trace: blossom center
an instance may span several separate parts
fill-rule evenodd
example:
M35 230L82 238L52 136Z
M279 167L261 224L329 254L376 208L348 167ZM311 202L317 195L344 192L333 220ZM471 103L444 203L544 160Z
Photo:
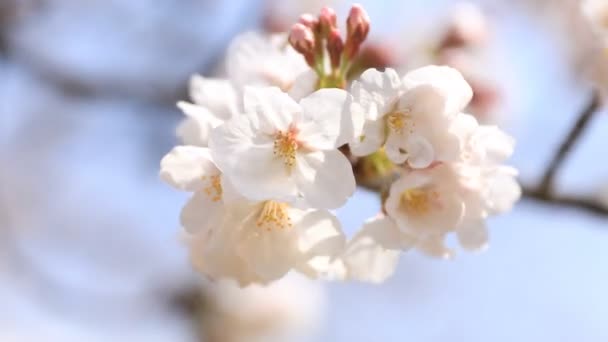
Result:
M437 202L439 195L436 191L427 190L423 189L408 189L401 194L400 201L400 207L409 215L418 216L423 215L428 213Z
M256 223L257 227L264 229L268 231L275 229L281 229L290 228L292 225L292 223L288 213L288 205L284 203L269 200L264 202Z
M296 158L296 152L299 147L299 144L297 140L297 130L291 128L285 132L281 131L278 131L275 136L274 145L274 155L282 159L286 167L290 169L294 166Z
M223 190L221 184L221 180L220 175L215 175L211 176L202 176L202 180L207 182L206 186L202 189L205 194L214 202L219 202L222 198Z
M402 111L394 111L386 115L386 122L387 126L392 133L402 134L406 132L413 133L415 125L413 121L409 110Z

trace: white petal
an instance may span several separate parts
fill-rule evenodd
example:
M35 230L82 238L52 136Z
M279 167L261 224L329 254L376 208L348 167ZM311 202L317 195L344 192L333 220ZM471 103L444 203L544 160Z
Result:
M462 111L471 100L473 93L469 84L465 81L460 72L453 68L445 66L426 66L412 71L405 75L402 82L409 88L424 84L429 84L438 89L443 93L447 100L445 106L446 113L456 113Z
M211 153L217 165L237 191L247 198L254 200L276 199L290 202L297 194L295 184L283 160L274 156L274 140L269 136L256 132L250 117L243 115L220 126L212 132L210 142Z
M484 249L487 247L488 239L488 231L483 220L467 220L461 224L456 231L459 242L461 246L465 249L473 251L479 251Z
M366 117L370 119L375 119L380 117L388 112L402 89L402 83L398 75L395 70L388 68L383 72L373 69L369 69L365 71L353 85L351 88L351 92L356 102L360 104L367 113Z
M395 134L391 133L388 137L385 144L385 149L387 157L395 164L401 164L405 162L409 157L408 144L408 139L404 136L399 134Z
M269 282L261 278L250 269L248 264L235 252L235 232L231 229L222 229L230 226L226 226L219 229L215 229L208 234L187 235L186 242L190 250L190 258L192 263L196 270L206 275L215 280L220 280L226 278L232 279L238 282L241 287L254 283L259 283L264 284Z
M515 139L507 134L499 128L495 126L480 125L474 135L473 139L473 143L483 146L486 152L485 155L489 162L500 163L504 161L512 155L515 145Z
M441 235L432 235L426 237L417 243L416 248L420 251L429 256L445 259L452 259L454 256L454 251L446 247L444 243L444 237Z
M229 78L240 88L253 85L260 86L276 86L287 91L292 85L295 78L303 72L310 69L301 55L296 52L288 43L286 34L278 34L272 35L254 32L246 32L236 37L231 43L227 51L226 66Z
M383 119L376 120L369 120L365 122L361 135L352 142L349 145L351 153L356 156L365 156L373 153L380 149L385 142L386 137L385 134L385 128Z
M318 78L317 74L312 70L307 70L299 75L295 80L292 86L289 90L288 93L293 99L298 101L307 96L311 94L315 91L316 85Z
M190 146L177 146L164 156L160 164L161 169L160 176L164 181L181 190L194 192L202 189L208 185L208 177L220 175L220 171L215 165L212 159L209 149L200 147Z
M408 163L412 168L425 168L431 165L432 162L435 161L435 153L432 145L423 137L416 135L412 135L407 139Z
M285 275L296 263L298 259L298 234L294 227L290 227L267 229L260 227L257 223L262 204L250 205L250 212L239 228L240 232L236 242L236 250L238 254L260 278L270 281L278 279ZM295 218L289 212L291 219Z
M316 208L333 209L342 206L355 191L356 184L350 163L346 157L338 150L331 150L327 151L320 151L303 154L298 154L296 164L296 170L295 175L298 188L305 201L311 206Z
M349 243L344 254L343 259L346 266L348 278L375 283L381 283L393 274L398 262L399 256L401 252L410 248L414 242L412 238L400 232L393 220L385 216L368 220L362 228Z
M219 119L211 112L207 108L189 103L180 101L177 105L187 117L178 127L176 132L178 137L181 139L183 144L205 147L208 145L208 140L211 129L221 124L223 121Z
M446 111L446 104L448 100L447 95L438 88L430 84L420 84L411 88L399 98L398 108L402 110L406 110L410 112L415 121L423 120L427 120L430 115L442 117L444 113L454 114L457 112L450 112Z
M346 239L343 233L339 222L336 217L326 210L308 210L303 212L297 209L290 209L292 219L294 222L294 229L298 235L298 249L300 253L297 269L308 276L314 278L320 274L325 275L332 270L333 262L343 251L346 243ZM294 211L299 211L303 213L299 219L294 215Z
M268 134L274 134L277 130L286 131L294 120L295 116L299 115L301 111L300 106L287 94L283 92L278 88L274 87L245 87L244 94L244 108L246 113L255 113L259 122L259 129Z
M499 166L485 171L485 176L487 179L484 195L489 204L492 213L495 214L502 213L510 210L516 202L520 199L522 192L521 188L516 178L517 174L517 170L507 166Z
M193 101L197 104L205 107L215 115L218 119L227 120L231 118L234 114L238 112L238 103L236 91L229 80L221 79L206 78L199 75L193 75L190 81L190 95Z
M331 88L333 89L322 89L315 92L300 101L300 105L302 108L302 114L296 124L299 130L298 137L305 145L314 149L326 150L335 148L340 146L351 140L354 136L354 128L350 110L352 103L352 98L345 90Z
M225 214L223 202L219 201L215 201L204 193L200 192L196 192L187 203L182 210L180 216L180 222L186 231L193 234L206 234L210 231L218 226L221 226Z

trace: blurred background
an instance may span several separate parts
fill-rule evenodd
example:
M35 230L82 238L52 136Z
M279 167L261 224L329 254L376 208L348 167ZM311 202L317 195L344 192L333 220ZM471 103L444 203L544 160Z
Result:
M394 277L380 286L352 283L313 283L291 275L268 290L256 288L240 290L229 284L211 284L192 271L179 236L178 213L187 197L158 180L158 160L176 144L175 128L182 117L174 103L188 99L187 86L190 74L221 75L221 61L230 39L244 30L286 30L302 12L317 12L325 3L335 7L343 21L350 5L349 1L293 0L0 0L0 341L345 341L608 341L608 217L523 199L511 213L490 221L491 247L481 255L460 253L454 261L437 261L415 253L405 254ZM421 64L447 62L459 68L476 88L476 102L470 108L482 121L498 124L518 139L513 164L520 169L522 182L530 185L538 180L560 141L591 94L593 38L574 0L494 0L472 2L483 15L484 37L460 54L428 54L444 41L460 2L452 0L369 1L361 1L373 20L370 43L376 54L403 71ZM606 159L607 115L597 115L558 177L559 191L608 200L608 163ZM347 233L352 233L380 208L377 195L361 191L338 214ZM474 23L477 17L465 17L464 23Z

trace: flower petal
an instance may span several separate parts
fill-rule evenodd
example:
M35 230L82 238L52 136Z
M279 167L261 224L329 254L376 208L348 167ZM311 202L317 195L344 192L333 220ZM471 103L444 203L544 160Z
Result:
M316 208L331 209L337 208L344 204L347 200L355 191L356 185L351 166L347 158L339 150L331 150L327 151L320 151L297 155L295 179L303 199L311 206Z
M461 111L465 108L472 98L473 93L470 86L463 77L460 72L453 68L446 66L436 66L432 65L413 70L404 76L403 82L406 87L411 88L423 84L429 84L441 91L446 96L445 113L456 113Z
M288 93L294 100L298 101L311 94L315 91L316 84L318 80L317 74L312 70L307 70L296 77L295 81L289 90Z
M446 247L444 243L444 235L429 235L424 238L417 243L416 248L423 253L429 256L444 259L452 259L454 256L454 251Z
M238 102L236 91L229 80L223 79L206 78L199 75L193 75L190 81L190 95L193 101L198 105L206 107L216 117L221 120L228 120L238 112Z
M207 108L186 102L181 101L177 103L177 105L187 117L181 122L176 131L177 135L182 141L183 144L205 147L208 145L208 140L211 129L220 125L223 121L218 118L211 112Z
M309 147L315 149L324 150L336 148L352 140L355 134L355 125L353 122L353 114L360 123L362 119L361 111L357 111L358 106L352 103L352 98L345 90L333 89L322 89L315 92L300 101L300 105L303 113L296 124L299 130L298 137Z
M365 122L361 135L352 141L349 145L351 153L356 156L365 156L373 153L380 149L385 142L386 137L384 123L382 119L377 120L369 120Z
M297 237L297 232L293 227L289 227L266 230L258 226L257 221L261 208L259 204L251 206L251 212L242 223L238 229L240 230L238 241L236 241L236 250L238 254L260 278L270 281L278 279L283 276L293 268L297 261L298 256ZM294 220L291 210L289 213L291 219Z
M210 143L211 153L219 168L223 171L225 176L239 193L248 198L254 200L275 199L285 201L291 201L296 197L297 193L296 187L289 170L282 159L275 156L274 151L273 138L263 134L257 134L252 117L242 115L214 129L211 135Z
M177 146L164 156L160 163L161 167L160 176L163 180L176 188L181 190L194 192L205 188L208 184L208 177L216 176L221 173L213 161L209 149L200 147L190 146Z
M456 231L459 243L464 249L474 251L479 251L484 249L487 247L488 239L488 231L485 225L484 220L466 220L458 227Z
M326 275L332 270L333 262L343 251L346 243L346 239L341 229L340 223L336 217L326 210L312 210L302 211L298 209L292 209L290 212L294 225L293 229L298 233L298 249L300 253L299 261L296 268L301 272L312 278L316 278L320 274ZM292 212L297 211L302 212L299 219Z
M402 83L396 71L388 67L382 72L376 69L367 69L351 87L351 92L356 102L360 104L364 111L368 113L366 117L370 119L375 119L380 117L388 112L402 89Z
M417 135L412 135L407 139L408 163L412 168L425 168L431 165L432 162L435 161L435 154L433 146L429 142L428 140L421 136Z
M274 87L251 87L247 86L244 91L244 108L246 113L252 114L256 114L259 124L259 129L263 132L269 134L274 134L277 130L286 131L294 120L294 117L301 112L300 106L287 94L283 92L278 88Z
M225 213L226 212L223 203L220 201L215 201L204 193L196 191L181 211L180 218L180 222L183 228L188 232L192 234L207 234L213 229L222 225Z
M362 228L349 243L343 256L347 271L347 278L374 283L381 283L393 274L398 262L399 257L401 252L409 249L415 242L413 238L404 233L400 232L393 220L386 216L383 216L369 220L365 223Z

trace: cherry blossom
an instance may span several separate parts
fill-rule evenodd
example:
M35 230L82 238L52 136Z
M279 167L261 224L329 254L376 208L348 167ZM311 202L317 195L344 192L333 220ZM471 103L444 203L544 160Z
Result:
M246 88L244 98L245 114L224 123L212 132L210 144L213 157L219 167L242 195L253 200L275 199L292 203L301 200L313 207L330 209L340 207L355 190L355 182L349 161L337 148L354 137L358 111L347 92L337 89L322 89L303 99L298 103L277 88Z
M192 260L197 269L213 278L228 278L237 280L242 286L252 283L266 283L279 279L293 269L312 277L317 277L328 269L332 259L342 251L345 240L338 221L327 210L299 209L282 202L272 200L260 201L250 201L231 192L230 186L214 163L209 149L191 146L177 146L161 160L161 177L170 184L181 190L195 192L183 209L180 221L187 234L186 240L191 249Z
M408 165L415 168L423 168L438 160L445 161L453 160L457 155L458 137L456 133L451 131L450 126L458 113L465 107L472 97L472 90L457 70L447 67L430 66L414 70L404 76L403 81L392 68L382 72L368 68L352 86L351 91L356 103L360 104L367 116L362 134L349 145L354 155L362 156L370 154L384 146L388 157L394 162L400 164L407 161Z

